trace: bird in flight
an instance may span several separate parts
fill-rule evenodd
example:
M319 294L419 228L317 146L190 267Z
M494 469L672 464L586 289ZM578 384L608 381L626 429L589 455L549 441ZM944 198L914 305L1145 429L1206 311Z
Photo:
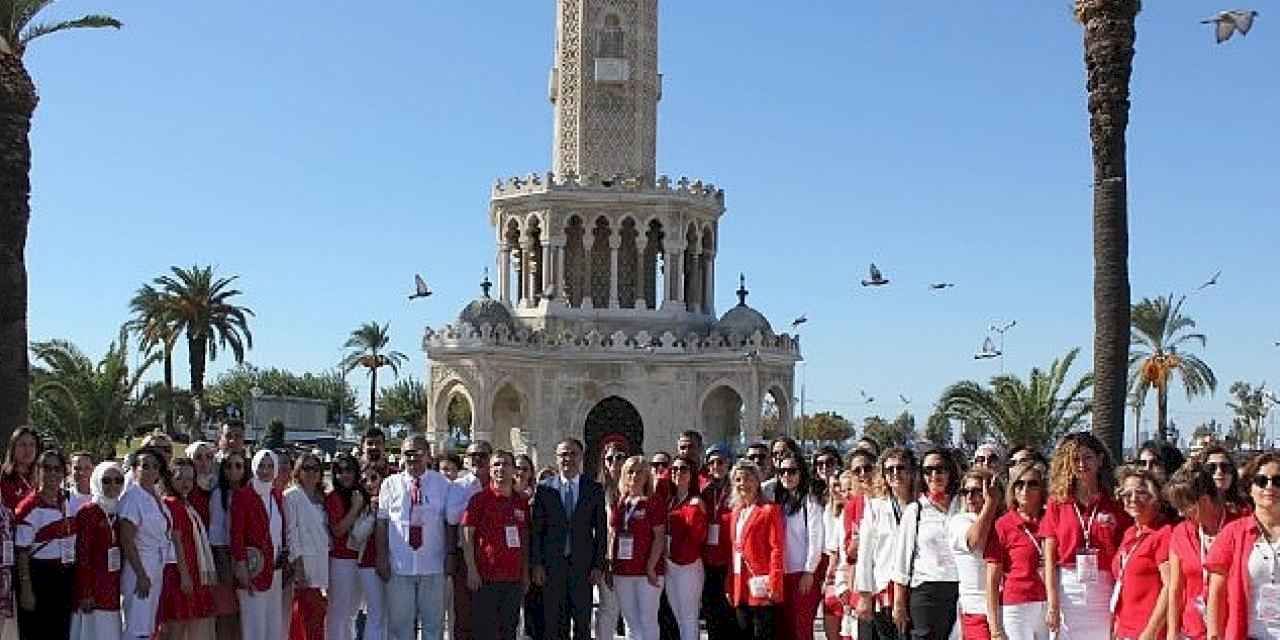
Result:
M879 268L873 263L871 263L869 269L869 279L865 279L861 281L861 285L865 287L872 286L880 286L887 285L890 281L884 278Z
M874 397L870 396L863 390L859 390L860 395L862 399L865 404L870 404L876 401Z
M938 282L929 284L929 288L934 290L938 290L950 288L955 286L955 283L943 282Z
M415 293L408 296L410 300L432 296L432 292L423 278L419 274L415 274L414 278L415 282Z
M1242 36L1246 36L1249 31L1258 12L1253 10L1231 10L1220 12L1216 15L1201 21L1201 24L1214 24L1216 41L1218 45L1231 38L1234 33L1238 31Z
M985 338L981 348L974 356L974 360L981 360L994 358L1002 355L1002 352L995 348L995 344L989 336Z
M1196 291L1200 291L1209 287L1217 284L1218 279L1222 272L1219 269L1211 278L1197 288Z
M800 326L808 321L806 314L803 314L793 320L791 324L792 329L794 330Z
M901 402L906 405L910 405L911 404L911 400L904 395L903 394L899 394L898 396Z

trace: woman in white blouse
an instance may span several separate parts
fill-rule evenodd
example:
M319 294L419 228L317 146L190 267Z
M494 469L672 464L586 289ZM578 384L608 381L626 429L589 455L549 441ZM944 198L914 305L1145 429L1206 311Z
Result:
M172 536L173 528L168 508L163 507L158 492L158 481L168 472L164 458L152 449L144 448L135 455L133 464L134 482L122 495L118 507L118 523L121 548L124 560L121 577L121 590L125 623L123 638L132 639L151 638L155 631L157 614L161 597L163 568L168 563L177 561Z
M815 481L810 474L808 466L800 455L788 452L774 463L779 482L774 494L774 501L781 506L785 522L784 549L784 592L787 596L781 606L782 623L777 627L778 637L787 640L810 640L813 635L814 620L822 592L822 581L819 576L825 576L825 531L824 524L826 485L821 481Z
M324 617L328 606L321 591L328 590L328 558L330 541L324 504L323 468L318 456L308 452L299 456L293 469L294 484L284 492L286 537L295 588L292 612L292 625L303 630L302 637L308 640L324 640L325 632Z
M891 581L894 571L893 547L897 536L904 509L915 497L914 481L916 461L912 451L900 448L890 448L881 455L879 465L881 473L873 489L873 497L868 497L858 532L858 546L854 577L854 588L860 595L857 605L858 635L859 640L875 640L898 637L890 613L892 594Z
M959 579L955 555L948 543L948 529L951 519L961 511L961 501L956 497L960 484L960 474L954 458L945 451L939 449L928 452L923 456L918 488L920 495L904 511L893 549L893 578L894 586L893 617L895 625L904 636L909 628L912 640L944 640L950 636L957 619Z
M960 622L963 640L991 640L991 630L987 617L987 571L984 553L995 521L1003 511L1001 491L992 472L985 468L976 467L963 475L960 492L965 511L951 520L948 533L951 549L955 555L959 579Z

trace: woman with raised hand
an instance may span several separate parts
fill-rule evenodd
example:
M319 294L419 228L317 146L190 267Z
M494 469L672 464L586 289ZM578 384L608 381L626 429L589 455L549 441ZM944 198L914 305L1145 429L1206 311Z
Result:
M103 640L119 640L123 631L120 610L120 579L122 556L117 537L115 524L119 498L123 489L124 477L122 468L114 461L99 463L94 469L90 478L90 501L82 506L75 515L77 561L74 579L74 604L76 608L71 620L71 638L89 637Z
M1240 517L1241 513L1232 513L1227 506L1212 471L1197 459L1192 459L1173 475L1164 490L1166 499L1177 510L1184 520L1173 527L1170 536L1170 550L1168 560L1169 593L1166 626L1168 637L1178 640L1206 640L1205 616L1207 609L1204 558L1226 524ZM1235 480L1235 470L1232 464L1229 480Z
M727 584L730 602L734 607L740 633L750 640L772 640L776 637L777 607L784 599L785 563L784 518L778 505L766 502L761 488L763 479L759 467L749 460L740 460L733 468L730 476L733 488L732 511L729 523L734 558Z
M1092 434L1074 433L1065 436L1053 455L1050 468L1050 495L1039 531L1044 538L1044 579L1047 590L1046 623L1051 633L1065 632L1071 638L1106 638L1110 633L1112 624L1109 604L1114 585L1112 563L1124 533L1132 521L1112 495L1112 475L1109 455L1104 445Z
M984 553L992 534L994 522L1004 512L1004 503L999 480L1004 474L1002 465L997 472L990 471L992 453L988 453L987 467L976 467L963 475L961 481L960 495L964 505L964 511L952 519L948 526L948 541L955 557L959 581L960 626L964 640L989 640L992 634L989 620L987 595L988 581Z
M815 482L802 456L787 452L782 458L774 460L779 482L773 497L784 517L784 592L786 596L782 603L780 613L782 619L778 629L778 637L793 640L809 640L813 637L814 620L822 595L822 580L817 576L826 576L825 554L824 502L826 495L826 483Z
M876 482L873 497L866 501L857 535L854 589L859 595L856 607L858 620L858 636L860 640L892 640L898 638L898 631L891 616L893 599L892 577L895 573L894 548L905 506L913 502L917 495L914 482L916 462L913 452L902 448L889 448L881 454L879 464L880 475Z
M1170 527L1165 515L1169 508L1162 498L1160 477L1153 471L1135 467L1124 467L1117 473L1119 496L1133 524L1126 529L1118 553L1113 561L1112 572L1118 584L1112 599L1114 620L1113 637L1119 640L1146 640L1164 636L1168 596L1168 563Z
M658 640L658 609L665 568L662 562L665 551L667 506L650 500L653 488L649 464L642 456L632 456L625 461L621 472L619 501L610 519L609 531L611 568L609 573L629 635L637 640Z
M940 640L947 639L956 623L959 590L959 578L955 555L947 544L949 521L960 512L961 502L957 497L960 481L960 473L955 459L944 449L932 449L923 456L917 483L918 497L905 507L893 549L893 622L903 638L909 631L911 639Z
M210 588L214 605L215 635L220 640L236 640L240 638L240 625L235 580L230 551L229 516L232 495L248 482L248 460L240 451L230 450L219 454L217 461L217 478L210 496L210 525L208 533L218 575L216 583Z
M987 617L991 640L1049 640L1050 635L1045 616L1047 595L1042 577L1044 541L1039 531L1047 493L1047 481L1039 463L1034 458L1014 464L1009 473L1010 484L1006 490L1005 501L1008 511L995 521L984 555L987 565Z
M134 454L132 484L126 488L120 499L117 523L123 559L121 578L122 607L124 615L124 638L131 640L151 638L156 630L163 585L164 568L168 563L176 561L172 518L160 495L162 480L170 475L165 458L159 451L145 447Z
M699 612L705 576L701 555L707 536L709 517L698 491L696 474L697 464L690 456L681 454L675 457L670 470L675 489L670 500L667 532L669 543L666 565L665 592L679 629L680 640L697 640L699 636Z
M1280 636L1280 561L1277 553L1280 549L1280 452L1272 451L1254 456L1245 467L1242 476L1251 482L1250 495L1254 505L1253 513L1226 524L1213 543L1204 562L1209 575L1207 623L1207 638L1211 640L1278 640Z
M283 565L287 563L287 557L283 555L286 529L282 494L273 487L278 468L276 455L268 450L259 450L250 463L251 479L250 484L237 490L232 499L230 526L230 546L238 588L237 593L240 610L241 632L243 640L280 640L284 639L281 587Z
M352 636L353 620L361 599L358 563L360 545L349 545L352 528L365 510L368 501L361 481L358 461L348 453L340 453L334 457L332 464L333 490L326 496L324 504L330 533L328 608L325 615L326 637L330 640L350 640Z
M324 640L327 605L324 592L329 589L329 569L330 539L325 501L324 471L320 457L307 451L299 456L293 469L293 484L284 493L286 537L295 588L290 636L294 640Z
M387 623L385 584L377 574L376 536L372 534L375 525L379 493L383 479L378 466L370 464L361 469L361 481L365 492L369 497L369 502L353 529L366 537L358 562L360 586L366 614L363 640L385 640Z
M163 502L173 525L174 561L166 564L158 618L161 624L163 638L174 640L202 637L199 631L206 630L205 621L213 615L214 608L210 587L216 580L216 568L203 520L189 498L195 486L195 466L191 458L182 457L173 459L170 473L162 478L164 493Z
M596 478L605 492L606 522L612 522L613 515L620 498L619 488L621 484L622 467L628 457L625 443L615 440L604 447ZM597 605L594 622L595 638L607 640L614 637L621 618L621 613L615 586L604 581L595 585ZM525 607L526 618L530 618L529 606ZM540 636L533 640L543 640ZM543 630L538 628L539 634Z

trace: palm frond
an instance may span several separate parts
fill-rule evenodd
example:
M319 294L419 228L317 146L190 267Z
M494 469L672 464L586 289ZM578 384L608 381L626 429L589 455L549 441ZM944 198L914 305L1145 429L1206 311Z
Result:
M32 40L55 32L72 29L89 28L122 28L122 22L108 15L93 14L74 19L48 23L41 23L32 25L24 30L18 40L19 46L25 48Z

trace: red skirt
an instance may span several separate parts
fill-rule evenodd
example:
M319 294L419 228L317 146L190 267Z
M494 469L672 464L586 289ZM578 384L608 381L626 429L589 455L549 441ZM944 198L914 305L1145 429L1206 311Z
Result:
M160 622L194 620L213 616L214 604L210 587L199 584L199 576L192 576L193 590L189 596L182 593L180 585L180 576L176 564L167 564L164 570L162 590L158 616Z

